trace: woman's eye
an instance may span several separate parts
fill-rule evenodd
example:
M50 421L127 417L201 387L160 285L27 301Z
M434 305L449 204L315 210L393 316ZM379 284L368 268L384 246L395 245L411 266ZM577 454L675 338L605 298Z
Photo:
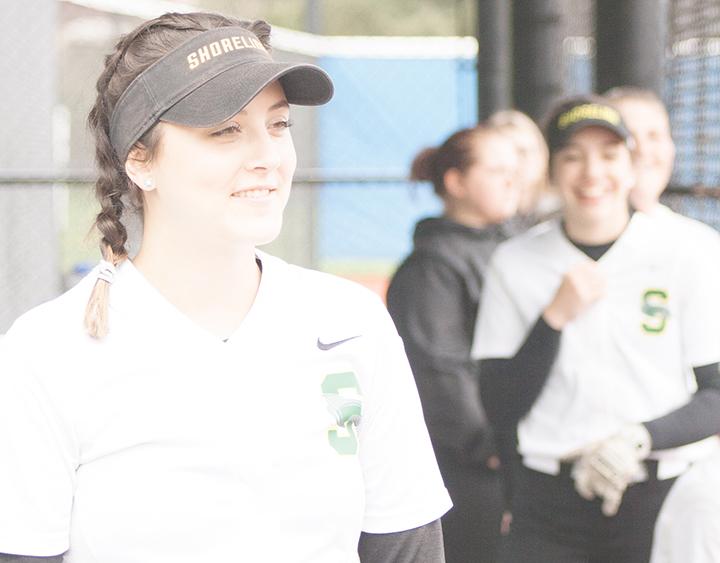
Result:
M232 124L212 133L211 132L211 136L216 137L220 137L233 134L239 133L241 130L238 124Z
M290 128L292 126L292 122L288 119L280 119L276 121L273 121L270 125L271 129L278 130L282 130Z
M569 152L562 155L562 161L565 162L575 162L580 160L581 156L577 153L571 152Z

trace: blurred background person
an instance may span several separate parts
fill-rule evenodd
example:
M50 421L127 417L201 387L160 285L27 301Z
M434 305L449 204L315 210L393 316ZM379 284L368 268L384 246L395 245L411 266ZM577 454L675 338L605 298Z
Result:
M651 90L630 86L621 86L609 90L606 95L610 102L619 110L635 141L634 156L636 182L630 193L630 200L633 207L669 224L681 245L706 248L705 259L720 260L720 235L712 227L674 212L660 202L660 197L670 182L676 153L668 112L660 98ZM714 453L711 460L700 461L677 481L663 506L655 530L653 553L653 563L678 563L687 561L702 563L720 560L720 457L716 444L705 451Z
M442 519L446 556L448 563L494 562L498 547L503 504L496 449L481 405L476 369L470 357L473 327L489 258L496 246L508 236L503 224L516 213L520 199L517 177L518 155L512 140L496 126L483 125L454 133L438 147L421 150L411 166L411 180L432 182L435 192L444 202L443 216L423 219L416 225L413 250L397 270L390 284L387 297L389 311L403 340L418 386L426 420L444 480L454 502L454 508Z
M630 202L633 208L652 215L676 219L681 217L660 203L661 196L669 184L673 171L676 153L676 148L672 136L670 118L664 103L652 90L631 86L619 86L608 91L604 95L613 106L617 108L634 139L633 156L636 175L636 182L630 193ZM696 220L684 219L686 223L691 222L697 225L703 225ZM718 235L712 228L704 228L703 230Z
M666 107L658 96L651 90L630 86L620 86L610 90L605 94L611 104L618 109L634 139L633 156L636 178L635 184L630 193L630 202L633 208L660 219L671 221L671 228L676 229L678 236L682 236L688 244L703 244L707 246L708 255L720 260L720 236L715 229L701 222L674 212L668 207L660 203L660 198L670 182L675 160L676 149L672 136L669 116Z
M521 111L511 109L496 112L488 118L487 123L498 127L511 138L518 152L517 180L521 195L517 214L511 222L520 230L524 230L543 220L560 208L560 198L550 190L547 177L548 167L548 149L542 133L534 120Z
M596 96L569 99L553 108L546 132L550 154L550 177L565 202L562 216L498 246L488 267L472 355L479 358L483 404L494 428L517 428L522 465L512 503L513 523L500 560L506 563L640 563L649 561L656 515L673 482L697 457L695 449L682 447L716 434L720 426L720 334L719 263L706 260L703 247L686 247L666 224L629 208L628 195L635 182L631 136L618 111Z
M606 92L605 96L620 112L635 141L633 152L635 167L637 176L636 183L630 193L630 202L633 208L648 213L654 213L660 211L659 202L660 196L669 183L673 170L676 151L672 136L669 116L663 103L653 91L633 86L620 86Z
M720 561L720 451L716 450L713 455L696 463L677 480L667 497L658 517L651 563L716 563Z

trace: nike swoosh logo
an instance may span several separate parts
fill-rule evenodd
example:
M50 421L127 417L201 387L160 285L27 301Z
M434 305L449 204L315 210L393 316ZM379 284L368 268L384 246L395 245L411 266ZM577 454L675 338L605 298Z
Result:
M325 351L329 350L349 341L353 340L360 337L362 335L357 335L337 341L324 343L318 338L317 342L317 346L319 350Z

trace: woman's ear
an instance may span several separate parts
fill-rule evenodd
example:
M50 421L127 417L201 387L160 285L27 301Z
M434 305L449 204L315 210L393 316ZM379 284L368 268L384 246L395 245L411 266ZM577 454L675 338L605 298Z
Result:
M462 199L465 194L465 190L463 180L463 174L456 168L450 168L443 174L443 180L446 193L454 199Z
M138 188L144 191L152 191L155 187L152 177L151 170L150 161L147 157L147 152L145 148L139 145L135 145L131 150L125 162L125 171L128 176Z

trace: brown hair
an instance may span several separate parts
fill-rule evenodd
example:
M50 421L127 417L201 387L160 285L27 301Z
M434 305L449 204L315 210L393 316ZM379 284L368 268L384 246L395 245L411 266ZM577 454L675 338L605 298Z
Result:
M475 127L458 130L437 147L429 147L422 150L416 155L412 163L410 173L410 180L417 181L430 181L433 185L434 190L437 195L444 198L447 194L444 179L446 172L451 169L455 169L463 173L471 166L476 163L474 148L477 141L489 134L503 134L499 127L492 125L482 124Z
M543 157L546 161L548 151L543 134L536 122L526 114L518 110L510 109L499 111L493 114L488 118L487 123L499 127L501 130L518 131L526 133L535 138L539 149L543 153Z
M509 109L496 112L489 117L487 122L497 126L502 131L507 131L516 143L513 133L519 133L533 138L543 166L540 178L536 184L530 187L531 192L525 202L521 199L521 204L529 205L528 209L521 209L521 213L532 213L542 197L549 192L548 168L549 154L548 148L543 134L536 122L526 114L516 109Z
M93 225L101 233L100 248L104 260L116 266L127 258L127 231L121 220L126 203L131 203L141 214L143 206L141 191L126 174L125 163L120 161L110 142L109 125L113 109L123 92L136 77L156 61L189 39L211 29L240 25L253 32L269 51L270 26L262 21L244 21L216 14L198 13L169 13L145 22L119 40L113 53L105 57L105 67L96 84L97 97L88 117L88 124L95 141L96 150L95 159L99 174L95 187L96 196L102 206ZM85 312L85 326L91 337L102 338L107 334L108 282L99 278L95 283ZM157 154L160 141L159 128L153 127L143 135L135 146L144 149L145 158L149 161Z
M616 105L628 100L651 103L656 105L669 121L669 116L665 105L661 98L652 90L634 86L618 86L606 91L602 96L612 104Z

